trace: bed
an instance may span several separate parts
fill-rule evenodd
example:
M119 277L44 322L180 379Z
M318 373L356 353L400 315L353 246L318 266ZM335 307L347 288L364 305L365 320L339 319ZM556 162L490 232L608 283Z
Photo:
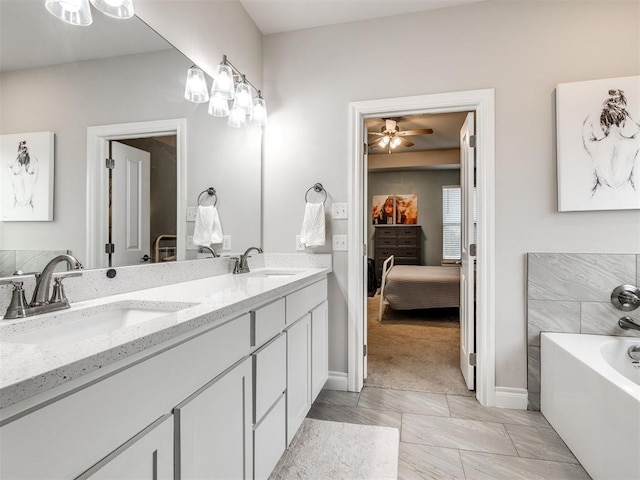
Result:
M394 265L394 259L393 254L383 263L380 298L379 321L381 321L385 306L388 305L395 310L411 310L415 309L460 307L460 270L455 266L427 266L405 265Z

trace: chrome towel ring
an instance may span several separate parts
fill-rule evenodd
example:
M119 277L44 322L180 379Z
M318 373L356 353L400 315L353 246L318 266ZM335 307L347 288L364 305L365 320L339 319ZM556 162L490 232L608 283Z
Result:
M197 202L198 205L201 205L202 196L206 194L208 194L208 196L212 196L214 197L214 201L213 206L217 206L217 197L215 188L211 187L210 187L203 191L202 191L198 197Z
M318 193L322 192L324 195L324 199L322 203L325 204L325 203L327 199L327 193L322 184L320 183L316 183L306 191L305 196L305 202L308 202L308 195L312 190Z

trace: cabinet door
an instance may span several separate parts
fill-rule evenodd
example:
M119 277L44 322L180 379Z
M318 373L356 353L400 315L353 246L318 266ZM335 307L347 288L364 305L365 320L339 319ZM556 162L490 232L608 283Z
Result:
M267 480L286 448L286 398L284 392L272 408L255 428L254 433L254 480Z
M287 444L289 444L303 421L311 406L311 315L307 314L287 330Z
M253 470L252 429L252 361L247 358L212 381L174 409L178 439L176 447L176 479L247 479L252 477Z
M172 415L165 415L116 450L76 479L81 480L87 479L96 480L134 479L141 480L145 479L152 480L171 480L173 476L173 420Z
M312 388L312 396L311 403L313 403L324 386L328 378L328 311L326 300L311 312L312 333L311 331L312 345L312 372L311 376Z

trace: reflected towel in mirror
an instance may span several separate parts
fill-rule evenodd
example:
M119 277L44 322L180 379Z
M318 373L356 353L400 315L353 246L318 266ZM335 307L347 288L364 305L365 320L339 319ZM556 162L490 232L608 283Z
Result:
M204 206L200 205L197 209L193 237L193 241L194 245L200 245L209 246L210 244L223 243L223 235L222 228L218 212L214 205Z
M305 213L302 226L301 237L301 242L310 247L321 246L325 246L325 218L324 203L306 203Z

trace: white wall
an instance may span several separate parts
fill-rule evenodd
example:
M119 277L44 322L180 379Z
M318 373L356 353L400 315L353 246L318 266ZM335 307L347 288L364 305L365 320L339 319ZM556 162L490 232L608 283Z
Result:
M267 251L292 252L304 211L304 191L315 182L322 182L333 201L348 201L348 103L354 101L487 88L496 89L496 271L496 385L526 388L525 252L640 252L640 211L557 213L554 105L554 87L559 83L640 74L640 4L636 2L583 2L493 1L408 15L265 36L264 44L264 79L270 102L270 122L266 131L264 207L265 245ZM330 370L347 372L347 253L334 255L334 272L330 282ZM331 220L329 233L347 233L346 221Z

